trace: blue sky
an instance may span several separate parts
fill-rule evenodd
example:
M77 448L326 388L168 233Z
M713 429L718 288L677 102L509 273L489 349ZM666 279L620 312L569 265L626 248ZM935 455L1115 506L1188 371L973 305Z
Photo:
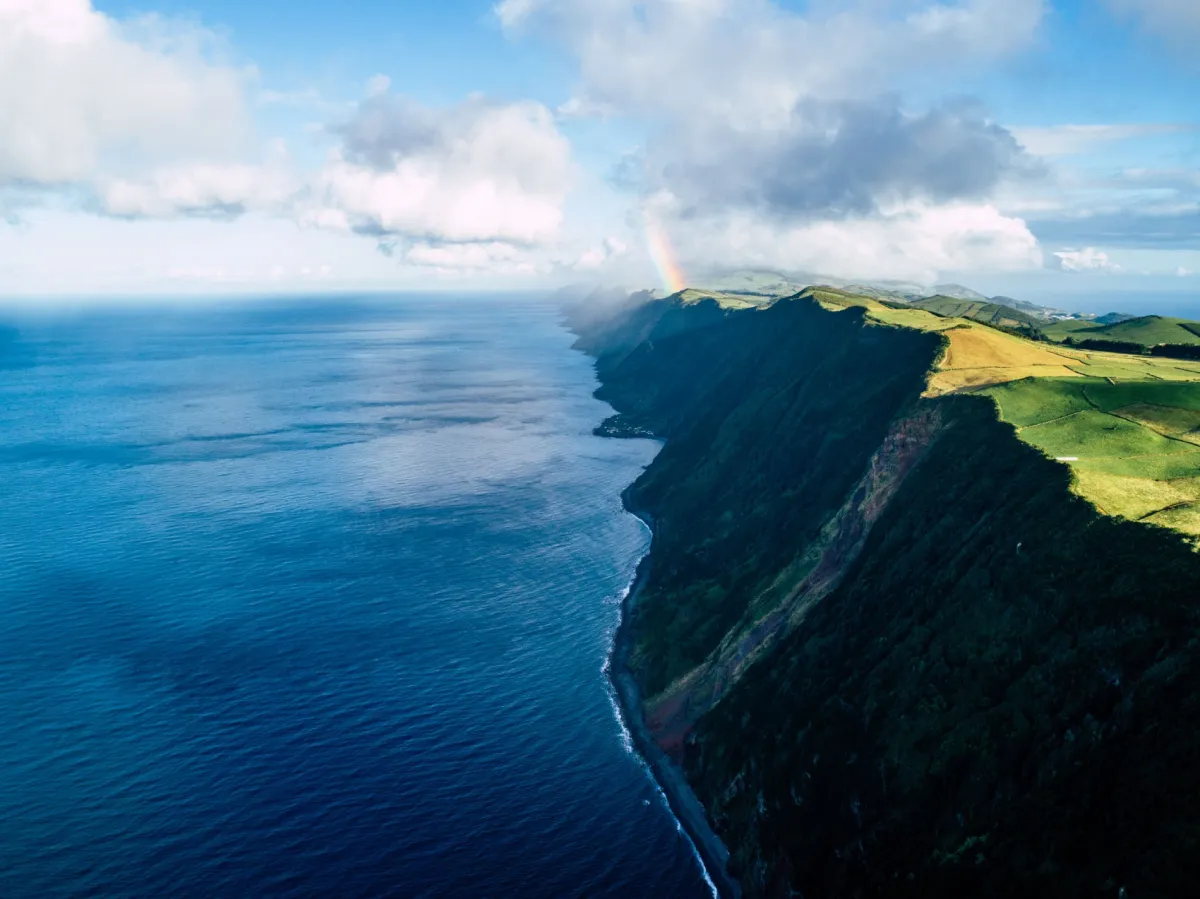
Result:
M170 0L0 0L0 290L10 295L195 294L450 287L527 287L594 279L661 287L662 276L647 251L647 233L661 234L691 281L736 267L927 283L946 279L1077 307L1102 294L1184 302L1200 293L1200 70L1189 48L1200 41L1200 5L1191 0L529 0L439 2Z
M484 91L506 99L534 98L552 102L568 92L562 82L571 76L568 62L549 53L530 54L527 49L505 39L490 2L382 2L378 0L347 0L343 2L288 2L265 0L249 3L232 0L172 0L166 3L94 2L96 9L121 19L151 12L183 19L197 19L223 36L237 59L261 67L265 85L276 90L306 91L315 88L346 99L357 99L365 80L378 73L388 74L403 91L427 103L452 104L471 92Z

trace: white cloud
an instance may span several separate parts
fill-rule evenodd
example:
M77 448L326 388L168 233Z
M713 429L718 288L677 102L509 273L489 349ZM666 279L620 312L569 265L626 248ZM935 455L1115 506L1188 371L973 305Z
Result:
M102 171L112 172L143 165L230 154L246 138L249 129L244 96L250 73L211 61L211 36L196 27L176 25L154 18L122 24L94 10L88 0L0 0L0 183L59 185L88 181Z
M941 70L986 64L1028 44L1043 17L1045 0L970 0L947 4L929 2L905 15L914 4L863 0L815 3L807 16L790 12L767 0L503 0L494 7L501 24L512 33L532 32L546 35L573 50L581 66L580 106L602 109L616 107L626 112L720 117L729 127L759 126L777 116L787 116L801 97L835 99L871 97L892 87L892 79L924 66ZM900 15L881 15L879 11L902 6Z
M602 269L628 252L628 245L617 237L609 236L598 244L584 251L569 267L579 271L596 271Z
M624 240L611 236L582 251L555 243L539 247L521 246L501 241L462 243L438 243L418 241L399 252L398 247L384 246L387 254L397 256L409 264L433 269L441 274L502 276L523 275L542 275L565 271L595 273L610 270L613 264L625 257L629 249Z
M248 211L285 211L298 188L297 178L291 172L284 152L280 148L267 163L259 164L231 163L167 167L155 170L140 178L100 179L96 189L98 206L108 215L130 218L169 218L182 215L224 217L240 215Z
M404 254L404 259L411 264L431 268L441 273L467 274L485 272L492 274L533 274L539 269L528 252L509 244L501 242L438 245L421 242L410 247Z
M1027 150L1039 156L1063 156L1083 153L1100 144L1193 130L1195 125L1164 123L1145 123L1141 124L1067 124L1058 126L1013 128L1012 133Z
M1004 269L1042 264L1036 242L1021 221L999 215L990 200L1003 183L1039 173L1012 135L969 102L954 102L922 110L903 106L893 91L915 80L979 69L1030 44L1046 8L1045 0L962 0L953 4L921 0L860 0L810 3L803 15L766 0L504 0L495 7L500 23L511 33L544 36L566 47L579 61L579 85L560 113L632 116L649 127L645 147L626 157L613 181L657 202L656 217L675 237L685 265L757 264L792 270L815 265L821 272L904 277L975 265Z
M1182 278L1193 276L1196 272L1183 266L1179 266L1176 270L1176 276Z
M731 134L719 121L679 123L653 141L646 150L644 176L649 188L667 190L679 198L687 215L715 208L755 208L765 214L789 220L860 215L910 201L949 202L985 200L1006 180L1023 180L1038 169L1006 130L982 118L970 107L942 106L920 114L902 112L890 101L854 101L832 102L804 100L778 126Z
M507 242L533 244L554 237L563 218L563 204L573 176L569 143L556 127L552 113L538 102L494 104L476 96L453 108L433 109L378 91L362 103L354 119L340 130L343 148L314 179L299 215L304 224L441 242Z
M562 120L585 119L605 119L613 117L617 111L614 106L585 99L575 94L555 109L556 115Z
M1064 250L1053 253L1049 260L1052 267L1065 272L1075 273L1084 272L1118 272L1122 270L1120 265L1113 263L1108 254L1093 247L1088 247L1078 250Z
M314 88L291 90L279 90L264 88L255 93L254 98L259 105L269 107L280 107L301 110L307 110L326 118L343 117L353 112L356 105L353 101L335 100L330 99Z
M896 278L931 284L941 272L1009 272L1041 269L1044 261L1036 240L1022 220L1005 216L988 204L909 204L877 215L828 220L783 227L745 212L667 230L679 256L700 267L705 259L725 267L746 267L785 271L805 271L847 278L870 279Z

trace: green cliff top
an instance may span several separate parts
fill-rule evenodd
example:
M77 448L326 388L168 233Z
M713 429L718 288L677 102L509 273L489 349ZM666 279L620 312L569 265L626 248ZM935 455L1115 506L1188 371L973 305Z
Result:
M983 304L945 298L918 308L898 308L831 288L811 288L802 293L831 310L863 308L868 320L880 325L942 331L947 348L928 379L927 396L976 392L995 398L1002 419L1016 426L1020 438L1073 469L1073 490L1106 514L1155 523L1200 539L1200 361L1077 349L1033 340L952 314L988 312ZM1187 329L1191 322L1149 315L1107 326L1091 326L1064 333L1105 335L1111 339L1184 343L1200 339Z

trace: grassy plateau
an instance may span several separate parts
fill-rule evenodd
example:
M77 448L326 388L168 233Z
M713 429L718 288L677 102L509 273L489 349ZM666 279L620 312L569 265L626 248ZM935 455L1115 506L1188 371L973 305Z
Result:
M982 304L939 300L922 309L892 307L874 299L818 287L807 292L827 310L861 307L875 324L941 332L947 348L929 377L926 396L976 392L994 398L1002 419L1016 427L1021 439L1073 469L1072 489L1106 514L1153 523L1200 539L1200 361L1080 349L1028 339L961 315L979 311ZM1148 316L1102 327L1068 322L1051 336L1118 340L1146 345L1200 343L1185 320Z

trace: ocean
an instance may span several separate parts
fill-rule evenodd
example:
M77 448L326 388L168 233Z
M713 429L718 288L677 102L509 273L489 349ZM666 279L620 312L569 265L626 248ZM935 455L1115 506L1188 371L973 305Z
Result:
M649 541L643 525L622 510L618 494L656 454L655 442L597 439L590 431L610 410L594 398L591 360L574 350L552 304L514 298L408 296L182 307L148 306L0 316L0 893L4 897L322 896L695 897L712 895L693 850L624 733L604 671L624 592Z

